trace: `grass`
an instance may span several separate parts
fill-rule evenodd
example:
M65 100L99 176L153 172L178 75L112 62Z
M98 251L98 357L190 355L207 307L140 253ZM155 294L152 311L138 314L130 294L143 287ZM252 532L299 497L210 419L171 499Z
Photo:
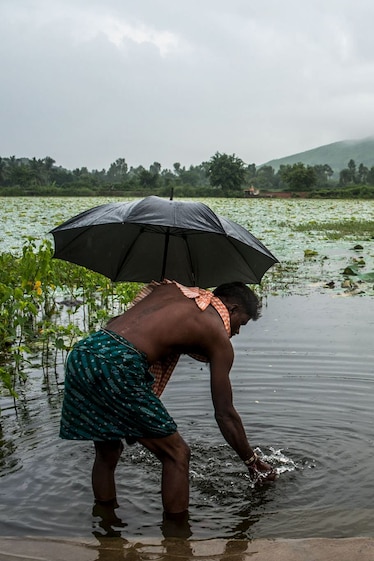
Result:
M358 220L353 218L348 220L324 222L310 221L306 223L295 225L294 229L299 232L303 232L316 231L325 232L326 236L331 239L339 239L347 236L370 237L374 238L374 221L366 220Z

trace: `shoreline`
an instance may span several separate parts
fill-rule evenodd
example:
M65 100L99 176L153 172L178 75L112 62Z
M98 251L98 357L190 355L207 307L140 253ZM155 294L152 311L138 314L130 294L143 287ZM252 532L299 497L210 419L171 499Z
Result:
M162 540L153 539L133 540L98 536L98 539L84 539L29 537L0 537L0 561L8 561L20 559L24 561L67 561L102 561L106 560L117 561L127 559L143 561L150 561L156 559L160 561L188 561L196 559L207 561L306 561L310 559L314 561L350 561L357 559L361 561L372 561L374 557L374 537L336 538L276 539L234 540L188 540L173 538Z

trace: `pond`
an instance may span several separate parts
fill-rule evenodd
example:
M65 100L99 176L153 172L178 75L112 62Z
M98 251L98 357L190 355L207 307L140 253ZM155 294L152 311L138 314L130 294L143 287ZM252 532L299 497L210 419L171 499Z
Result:
M164 401L192 450L190 475L191 493L190 517L183 534L196 539L220 538L231 539L373 536L374 523L372 454L374 449L372 404L374 395L373 295L374 241L372 236L351 233L336 239L318 225L357 219L374 221L374 201L222 200L204 200L219 213L248 227L282 262L265 275L263 318L245 327L233 340L236 356L231 376L236 406L241 415L251 442L268 460L276 465L279 477L274 485L254 489L240 461L225 443L213 418L207 367L186 357L181 360L164 395ZM112 520L104 519L94 507L90 482L93 451L90 443L66 442L57 438L63 387L63 364L58 364L57 375L40 370L40 357L31 357L27 381L15 411L11 398L0 396L0 536L50 536L85 537L107 535L143 539L165 535L168 531L163 522L160 492L160 467L157 461L139 446L126 447L117 470L117 486L119 505ZM44 239L49 229L76 213L107 201L102 199L21 199L2 199L0 251L20 252L26 235ZM347 266L358 264L367 277L348 277L342 273Z
M370 274L370 281L355 275L348 290L374 295L374 200L257 199L198 199L207 204L216 212L237 222L249 230L268 247L271 252L279 259L280 265L269 270L262 282L274 291L292 294L306 294L317 288L319 292L341 292L342 272L349 266L357 267L360 275ZM27 236L33 235L37 242L47 238L49 230L76 214L94 206L117 200L125 201L130 199L100 198L35 198L0 198L2 213L0 223L0 252L8 251L19 254ZM369 233L361 232L358 228L360 220L372 224ZM348 223L350 229L342 234L338 228L343 223ZM357 246L362 248L354 250Z
M165 393L164 401L192 449L190 518L187 531L194 539L280 537L287 538L373 536L374 510L370 489L374 487L372 408L374 393L373 301L367 297L347 298L316 294L308 296L269 296L259 321L248 324L233 341L236 355L232 378L236 406L241 415L251 441L276 465L280 476L274 485L254 490L240 461L224 442L214 421L210 399L208 372L205 365L186 358L181 361ZM160 537L164 532L160 492L160 470L157 461L139 446L126 447L117 470L117 487L119 503L115 521L104 520L93 508L90 475L93 453L90 443L71 443L57 439L63 377L61 364L59 381L42 386L38 370L30 377L27 401L19 403L17 416L13 408L6 408L1 417L0 472L1 492L0 535L86 536L106 534L129 538Z

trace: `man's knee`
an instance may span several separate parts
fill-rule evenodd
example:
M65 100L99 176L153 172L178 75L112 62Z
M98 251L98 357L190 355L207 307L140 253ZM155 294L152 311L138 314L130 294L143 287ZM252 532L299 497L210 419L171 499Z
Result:
M191 456L191 449L185 441L181 439L181 443L176 447L175 455L175 459L178 461L189 464Z
M170 461L188 466L191 454L190 448L182 438L178 432L171 435L171 436L159 439L139 439L140 443L154 453L159 460L164 463Z
M123 443L119 440L114 441L94 441L96 457L100 462L104 463L111 468L115 468L117 464L121 454L123 450Z
M191 453L190 448L184 440L179 436L179 438L175 440L170 448L167 449L166 459L170 459L178 464L187 465L188 467L190 459Z

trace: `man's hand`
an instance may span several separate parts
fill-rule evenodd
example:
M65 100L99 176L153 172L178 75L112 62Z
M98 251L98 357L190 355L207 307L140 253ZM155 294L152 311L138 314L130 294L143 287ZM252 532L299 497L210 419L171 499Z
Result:
M273 467L269 464L265 462L258 458L257 458L255 463L248 467L249 473L251 478L254 483L260 485L271 482L275 480L277 476L277 474Z

